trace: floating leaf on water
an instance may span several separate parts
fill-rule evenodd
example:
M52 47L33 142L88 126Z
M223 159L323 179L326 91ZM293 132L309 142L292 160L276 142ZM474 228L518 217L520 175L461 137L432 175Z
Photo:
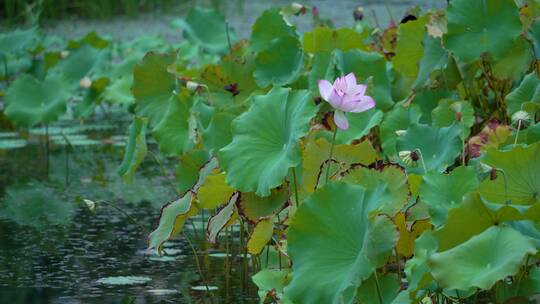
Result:
M215 291L219 289L217 286L207 285L209 286L203 285L199 285L197 286L193 286L190 288L194 291L203 292L211 291Z
M108 277L102 278L96 281L96 283L100 284L109 285L140 285L145 284L152 280L151 278L142 276L114 276L112 277Z
M25 147L28 143L26 140L22 139L0 139L0 149L6 149L4 150L15 149Z
M159 262L172 262L177 261L177 258L172 256L153 256L149 258L149 260ZM167 253L170 253L168 252L170 251L166 250Z
M169 295L178 294L180 293L180 291L172 289L149 289L151 290L147 290L147 292L153 295L158 296L165 296Z

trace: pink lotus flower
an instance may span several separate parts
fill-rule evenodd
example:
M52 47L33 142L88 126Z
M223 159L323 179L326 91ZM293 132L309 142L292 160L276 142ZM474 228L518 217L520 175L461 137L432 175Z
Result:
M365 95L367 87L367 85L357 84L355 74L351 73L343 77L338 77L333 84L326 80L318 80L319 91L322 98L335 108L334 117L335 124L341 129L346 130L350 126L344 112L348 112L357 113L366 111L374 107L376 103L372 97Z

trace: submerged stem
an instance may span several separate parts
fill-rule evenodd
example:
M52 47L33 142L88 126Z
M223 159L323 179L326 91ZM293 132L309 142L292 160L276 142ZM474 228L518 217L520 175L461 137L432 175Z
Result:
M330 153L328 158L328 162L326 174L325 179L325 185L328 183L331 166L331 158L332 160L334 150L335 142L336 137L338 128L336 127L334 131L332 140L331 144Z
M210 290L207 282L204 275L203 275L198 256L196 250L188 236L182 231L182 234L187 241L194 255L197 269L202 280L208 292L210 292Z

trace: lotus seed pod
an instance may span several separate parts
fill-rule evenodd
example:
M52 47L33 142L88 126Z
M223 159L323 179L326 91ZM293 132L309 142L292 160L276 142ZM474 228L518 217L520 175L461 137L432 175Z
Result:
M413 152L411 151L406 150L398 152L398 155L402 162L409 166L413 166L415 162L414 161L411 156Z
M529 113L525 111L521 110L513 114L511 118L512 122L512 124L517 126L524 127L531 121L531 117Z

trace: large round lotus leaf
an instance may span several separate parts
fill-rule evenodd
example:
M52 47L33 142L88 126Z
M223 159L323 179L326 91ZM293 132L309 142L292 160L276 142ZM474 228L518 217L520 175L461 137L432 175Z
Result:
M498 281L518 272L527 255L532 255L536 253L536 248L533 240L524 236L512 228L500 226L493 226L480 234L473 237L466 242L449 250L433 254L430 259L432 274L441 287L462 290L476 287L487 291Z
M525 110L524 104L529 103L535 103L540 104L540 80L534 71L524 77L520 84L511 92L506 96L507 108L509 114L511 115L520 110Z
M492 69L494 77L498 79L513 81L514 79L519 78L529 69L532 59L529 41L522 37L519 37L512 45L512 47L494 64Z
M429 15L426 14L418 19L407 22L399 25L395 55L392 60L394 69L399 72L405 77L407 84L411 84L417 77L419 67L419 63L423 56L424 50L422 43L426 34L426 29L425 27L426 23L429 19Z
M193 150L180 156L178 165L176 169L176 176L177 190L181 193L183 193L194 186L198 180L199 174L200 169L206 165L210 159L210 155L206 151L202 150Z
M406 130L410 125L418 123L422 114L420 109L417 105L413 105L408 108L401 106L397 106L385 114L382 122L380 126L380 135L382 142L383 153L394 161L397 161L396 142L398 136L395 131Z
M432 124L432 113L434 109L438 106L439 102L447 98L451 98L454 93L450 90L438 88L439 89L424 89L416 92L412 104L419 106L423 116L420 117L420 123L427 124Z
M220 112L213 115L207 128L201 131L202 142L206 150L211 151L216 151L222 148L231 142L232 138L231 123L236 116L232 114Z
M443 49L441 39L426 35L424 39L422 44L424 49L424 53L422 58L419 63L417 76L415 81L412 86L417 89L427 84L430 77L433 72L438 70L442 70L447 64L448 57L447 52Z
M348 51L355 48L364 49L363 39L366 38L363 34L357 32L350 28L342 28L334 30L328 27L317 27L312 31L304 34L302 40L303 47L306 52L314 53L321 52L330 52L336 49L344 51Z
M226 51L228 47L228 42L225 19L216 9L210 8L205 8L194 6L188 13L185 20L175 20L174 25L183 29L186 36L207 50L220 53ZM233 44L236 40L236 36L233 30L229 28L229 38Z
M147 126L147 119L145 118L135 117L129 129L129 136L123 160L118 169L118 174L127 180L131 180L135 172L146 156L147 152L146 132Z
M298 37L294 27L288 25L283 18L278 8L275 8L264 11L256 21L253 26L251 37L251 47L253 51L258 52L267 49L273 41L285 37Z
M456 101L449 99L444 99L439 101L439 105L433 110L431 116L433 125L440 127L446 127L458 122L462 129L461 139L466 139L469 137L470 129L473 125L475 121L474 110L469 102L465 101Z
M448 210L458 207L461 203L463 196L468 192L475 190L479 186L479 182L476 176L476 170L472 167L459 167L447 174L442 174L435 172L430 172L424 176L423 181L420 187L420 199L428 205L432 223L436 226L440 226L446 221Z
M365 82L368 78L373 77L372 80L373 87L368 89L368 93L371 92L377 104L377 108L384 110L390 109L394 103L391 95L390 80L387 69L387 63L383 56L375 52L366 52L358 50L353 50L345 52L336 50L337 65L339 69L344 75L353 71L359 82Z
M225 181L226 175L222 173L218 172L218 173L207 176L204 182L199 189L198 196L198 202L200 207L206 209L213 209L218 207L227 202L235 190L227 185Z
M191 113L190 109L192 105L192 98L187 94L171 95L167 110L159 123L155 127L151 133L158 143L161 152L170 156L178 156L190 150L194 145L193 136L194 138L194 131L190 124Z
M448 31L443 37L445 47L455 54L458 58L465 62L470 62L480 58L482 54L488 52L497 59L508 51L512 46L516 38L520 35L522 28L519 16L519 11L514 1L502 0L481 0L477 1L461 0L455 0L450 3L447 12L448 25L447 27Z
M71 51L69 55L64 59L63 59L49 71L49 73L62 75L69 83L71 89L76 89L79 85L79 81L96 69L102 60L103 52L88 45L85 45L75 50Z
M501 171L494 180L488 179L482 182L480 186L480 194L490 202L505 203L509 200L512 204L525 205L535 204L540 202L540 144L534 144L527 147L520 145L514 147L508 151L489 150L485 156L481 161L485 164Z
M163 117L168 107L169 100L172 95L176 85L175 76L167 71L168 66L174 63L176 59L176 53L161 54L150 52L143 58L142 62L134 67L133 74L134 77L133 82L132 92L136 102L136 109L138 114L144 117L148 117L151 125L157 124Z
M409 190L405 173L401 167L393 165L385 166L381 170L373 169L356 165L354 167L344 172L341 180L347 183L358 185L370 190L376 191L380 191L381 200L379 201L380 205L376 207L377 212L381 212L393 216L405 206L409 198Z
M299 139L306 134L309 128L309 123L316 113L317 108L312 101L307 91L293 91L283 88L275 88L266 95L254 97L250 109L233 121L233 141L221 150L219 154L222 167L227 173L227 183L233 187L244 192L251 192L256 191L258 195L265 196L270 194L270 189L279 186L287 174L289 168L297 166L301 161L301 156L299 144Z
M10 32L0 34L0 56L14 55L13 53L33 47L38 41L38 27L34 27L26 30L17 30Z
M336 137L336 143L343 143L347 144L351 142L356 139L359 139L368 134L372 128L380 124L383 117L383 112L379 110L374 109L359 113L347 113L345 114L348 119L350 125L347 130L338 130Z
M398 138L396 142L396 148L398 152L403 151L407 151L416 152L419 157L418 161L413 161L407 163L400 159L400 163L406 168L408 172L420 174L431 171L443 172L448 166L452 165L457 157L461 152L461 138L460 140L461 128L458 124L447 127L440 128L419 124L414 124L407 129L406 134Z
M287 187L283 186L272 190L270 196L262 197L258 196L254 193L242 193L237 203L237 207L239 212L244 218L253 223L258 222L261 218L270 217L280 212L286 205L289 201L289 192Z
M372 274L375 267L385 263L397 239L397 232L389 219L381 216L371 220L368 217L368 206L370 200L377 200L373 193L368 192L361 187L342 183L331 183L313 193L299 208L292 219L288 233L288 251L293 263L293 277L291 283L285 288L285 293L293 302L304 303L353 303L358 286Z
M4 112L8 119L17 125L23 127L31 127L39 123L50 123L56 120L66 109L66 103L69 98L68 84L61 78L57 76L46 77L42 82L30 75L23 75L13 82L7 91L5 98L5 107Z
M303 169L302 182L303 190L309 193L313 192L319 185L324 184L325 180L326 172L329 166L325 163L329 156L331 145L326 139L322 138L315 139L311 136L304 148L303 153ZM352 164L358 164L369 165L378 159L377 153L369 141L364 141L357 145L336 144L334 147L333 156L332 158L337 161L339 165L331 161L329 177L331 177L343 170L343 167L347 168Z
M311 59L311 68L308 75L308 83L310 91L315 97L320 94L319 90L318 85L319 80L324 79L329 81L333 81L336 77L335 61L335 57L334 53L321 52L315 53Z
M260 87L265 87L271 85L280 86L292 83L299 76L302 71L304 59L304 55L299 42L297 38L293 37L284 37L272 42L268 48L258 53L255 60L255 65L254 76L257 83Z

